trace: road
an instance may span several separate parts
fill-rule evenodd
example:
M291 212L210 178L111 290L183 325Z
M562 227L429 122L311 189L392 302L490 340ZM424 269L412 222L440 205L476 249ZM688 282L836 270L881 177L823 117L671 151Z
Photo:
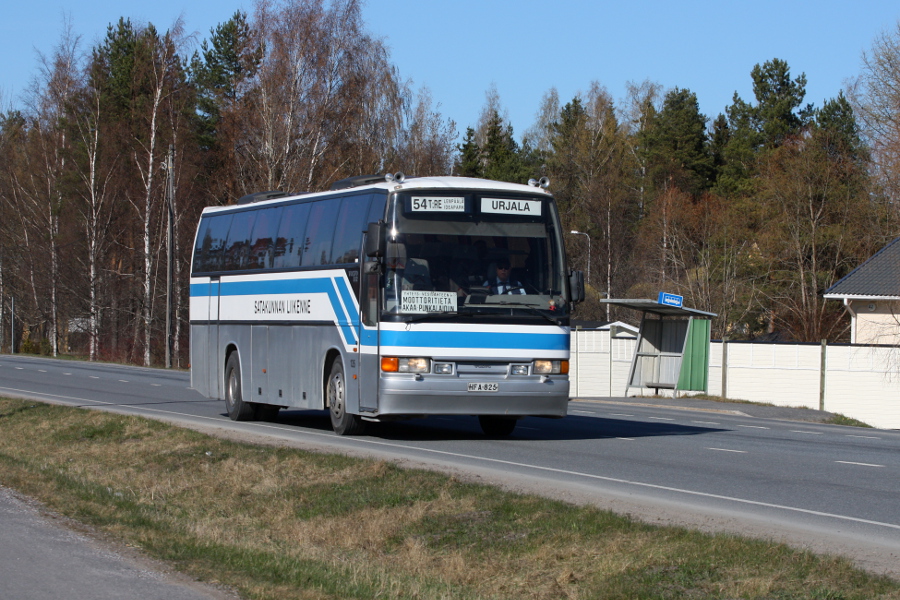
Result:
M525 418L508 440L484 439L475 418L447 417L377 425L364 437L338 437L331 432L327 413L316 411L282 411L277 422L234 423L225 416L223 402L207 400L189 388L188 373L123 366L60 361L33 357L1 355L0 360L0 395L22 397L147 416L245 438L263 437L304 447L338 451L430 466L512 488L608 508L649 521L692 526L711 531L728 531L782 541L816 551L845 554L867 569L900 577L900 432L750 417L739 413L741 405L725 404L714 412L644 405L634 398L571 402L569 417L559 420Z

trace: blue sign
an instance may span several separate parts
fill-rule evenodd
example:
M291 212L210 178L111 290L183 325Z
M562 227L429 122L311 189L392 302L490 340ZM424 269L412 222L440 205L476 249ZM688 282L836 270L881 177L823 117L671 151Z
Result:
M660 292L658 296L658 303L669 306L678 307L683 307L683 297L679 295L672 294L663 292Z

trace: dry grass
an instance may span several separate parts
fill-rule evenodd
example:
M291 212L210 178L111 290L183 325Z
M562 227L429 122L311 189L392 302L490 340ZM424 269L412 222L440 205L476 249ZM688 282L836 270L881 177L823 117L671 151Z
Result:
M900 585L856 570L844 560L818 557L775 544L644 525L606 512L459 482L442 474L401 469L388 463L229 442L150 420L0 398L0 482L40 499L53 509L104 530L197 577L231 586L249 598L321 599L330 598L812 598L900 598Z

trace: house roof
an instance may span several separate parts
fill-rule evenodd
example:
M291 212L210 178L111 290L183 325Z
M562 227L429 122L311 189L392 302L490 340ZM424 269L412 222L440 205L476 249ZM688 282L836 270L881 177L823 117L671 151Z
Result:
M825 291L824 297L828 299L848 299L857 298L862 299L875 298L900 299L900 236L884 247L866 261Z

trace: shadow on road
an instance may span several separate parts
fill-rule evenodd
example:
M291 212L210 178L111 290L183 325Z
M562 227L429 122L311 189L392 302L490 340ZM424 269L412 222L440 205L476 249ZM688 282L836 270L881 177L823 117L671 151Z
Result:
M668 423L651 423L627 420L570 416L560 419L526 417L519 421L509 440L540 440L555 441L603 439L624 437L629 438L688 435L698 435L728 431L721 428L680 425ZM369 423L364 436L360 437L397 441L441 441L482 440L486 439L480 428L477 418L466 416L437 416L382 423ZM281 424L312 429L319 431L331 431L331 425L328 413L324 411L299 411L281 410L277 422Z

